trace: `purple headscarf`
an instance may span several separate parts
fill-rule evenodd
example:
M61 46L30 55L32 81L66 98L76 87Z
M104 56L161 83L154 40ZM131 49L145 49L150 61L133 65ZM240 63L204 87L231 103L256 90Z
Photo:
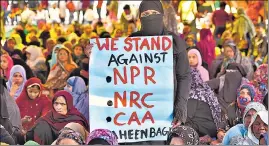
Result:
M217 98L214 93L213 91L206 82L203 82L200 73L196 68L192 68L191 73L192 80L191 84L191 88L189 96L190 99L195 99L204 102L208 104L210 109L211 110L213 119L216 126L218 128L220 127L221 119L221 108Z
M16 65L12 67L10 73L10 78L9 78L7 83L6 83L8 91L9 93L12 85L13 75L16 73L20 73L23 79L23 82L17 90L14 96L15 101L16 99L21 93L23 89L25 82L27 81L26 77L26 73L24 68L20 65Z
M98 138L104 139L106 141L111 145L118 145L118 143L116 135L112 132L106 129L95 129L95 130L91 132L88 138L87 143L88 143L92 140Z
M201 75L202 80L205 82L209 80L209 74L207 70L202 66L202 58L200 52L196 49L191 49L188 51L188 55L191 54L195 54L197 56L198 60L198 62L197 67L194 68L198 69Z
M71 93L73 97L73 104L78 110L87 120L89 123L89 97L88 90L83 79L81 77L75 76L73 77L72 77L67 80L67 84L71 86L72 86L72 91L69 91L65 86L65 90Z

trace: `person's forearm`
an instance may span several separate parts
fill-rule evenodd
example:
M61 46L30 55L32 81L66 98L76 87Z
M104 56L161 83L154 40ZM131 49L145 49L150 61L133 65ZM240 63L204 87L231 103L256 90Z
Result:
M177 55L176 74L176 79L177 85L175 103L175 119L179 120L184 123L185 123L187 116L187 105L189 94L191 80L190 73L190 68L187 55L186 52L181 52L181 53Z
M188 76L184 76L186 77L181 78L179 82L176 84L178 84L177 91L177 96L175 102L176 106L175 110L176 108L176 113L178 120L179 120L184 123L186 121L187 113L187 105L189 92L190 78ZM181 77L177 77L177 81L179 78Z
M212 90L215 90L219 88L219 82L220 82L219 78L215 78L207 81L206 82Z

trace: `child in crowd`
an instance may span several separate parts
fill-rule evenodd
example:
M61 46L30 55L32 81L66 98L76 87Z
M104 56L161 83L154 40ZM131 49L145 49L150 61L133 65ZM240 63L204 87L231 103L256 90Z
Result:
M32 128L38 119L42 116L46 115L46 114L50 109L51 111L51 102L46 96L42 94L43 86L42 88L41 80L37 78L31 78L26 82L23 90L21 94L16 101L17 104L20 110L21 115L22 119L23 128L25 132L26 132Z

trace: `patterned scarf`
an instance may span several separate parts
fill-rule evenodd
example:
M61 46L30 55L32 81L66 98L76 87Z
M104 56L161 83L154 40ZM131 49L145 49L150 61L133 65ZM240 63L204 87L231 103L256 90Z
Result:
M198 70L194 68L192 68L191 72L191 76L192 78L190 94L189 95L190 99L195 99L204 102L208 104L211 110L215 125L216 125L217 129L220 127L221 119L221 108L217 98L212 90L207 83L203 82L203 81L200 74Z
M262 103L265 95L268 93L268 65L266 64L262 64L264 65L259 66L259 68L255 71L252 83L254 84L255 88L256 95L254 99L255 102L259 102Z
M59 144L62 139L68 138L66 139L71 139L78 143L80 145L84 145L85 143L83 139L83 138L80 133L73 130L67 127L64 127L60 132L60 134L56 142L56 145L60 145Z
M169 135L168 134L167 144L170 145L170 143L173 137L178 137L182 139L185 145L198 145L199 143L199 136L197 132L192 128L187 126L179 126L174 128L173 128Z
M89 136L87 141L88 141L87 143L91 142L90 141L95 139L98 138L104 139L106 141L111 145L118 145L117 138L117 136L112 132L106 129L95 129L95 130L91 132Z
M242 113L243 113L245 108L248 104L250 102L252 102L255 96L255 89L253 85L249 83L244 83L244 85L243 83L237 91L237 104L239 108L240 108ZM246 101L246 98L244 96L240 96L241 89L242 91L243 89L247 89L249 91L251 99L250 101Z

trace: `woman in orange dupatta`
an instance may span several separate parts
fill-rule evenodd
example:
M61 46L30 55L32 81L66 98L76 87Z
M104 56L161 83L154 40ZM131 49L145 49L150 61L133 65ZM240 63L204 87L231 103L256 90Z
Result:
M68 78L70 74L77 66L72 59L71 52L69 49L62 45L61 45L57 53L57 62L51 69L49 75L45 84L45 88L49 90L51 95L52 94L56 92L56 91L64 89L64 88L66 85L67 78Z

